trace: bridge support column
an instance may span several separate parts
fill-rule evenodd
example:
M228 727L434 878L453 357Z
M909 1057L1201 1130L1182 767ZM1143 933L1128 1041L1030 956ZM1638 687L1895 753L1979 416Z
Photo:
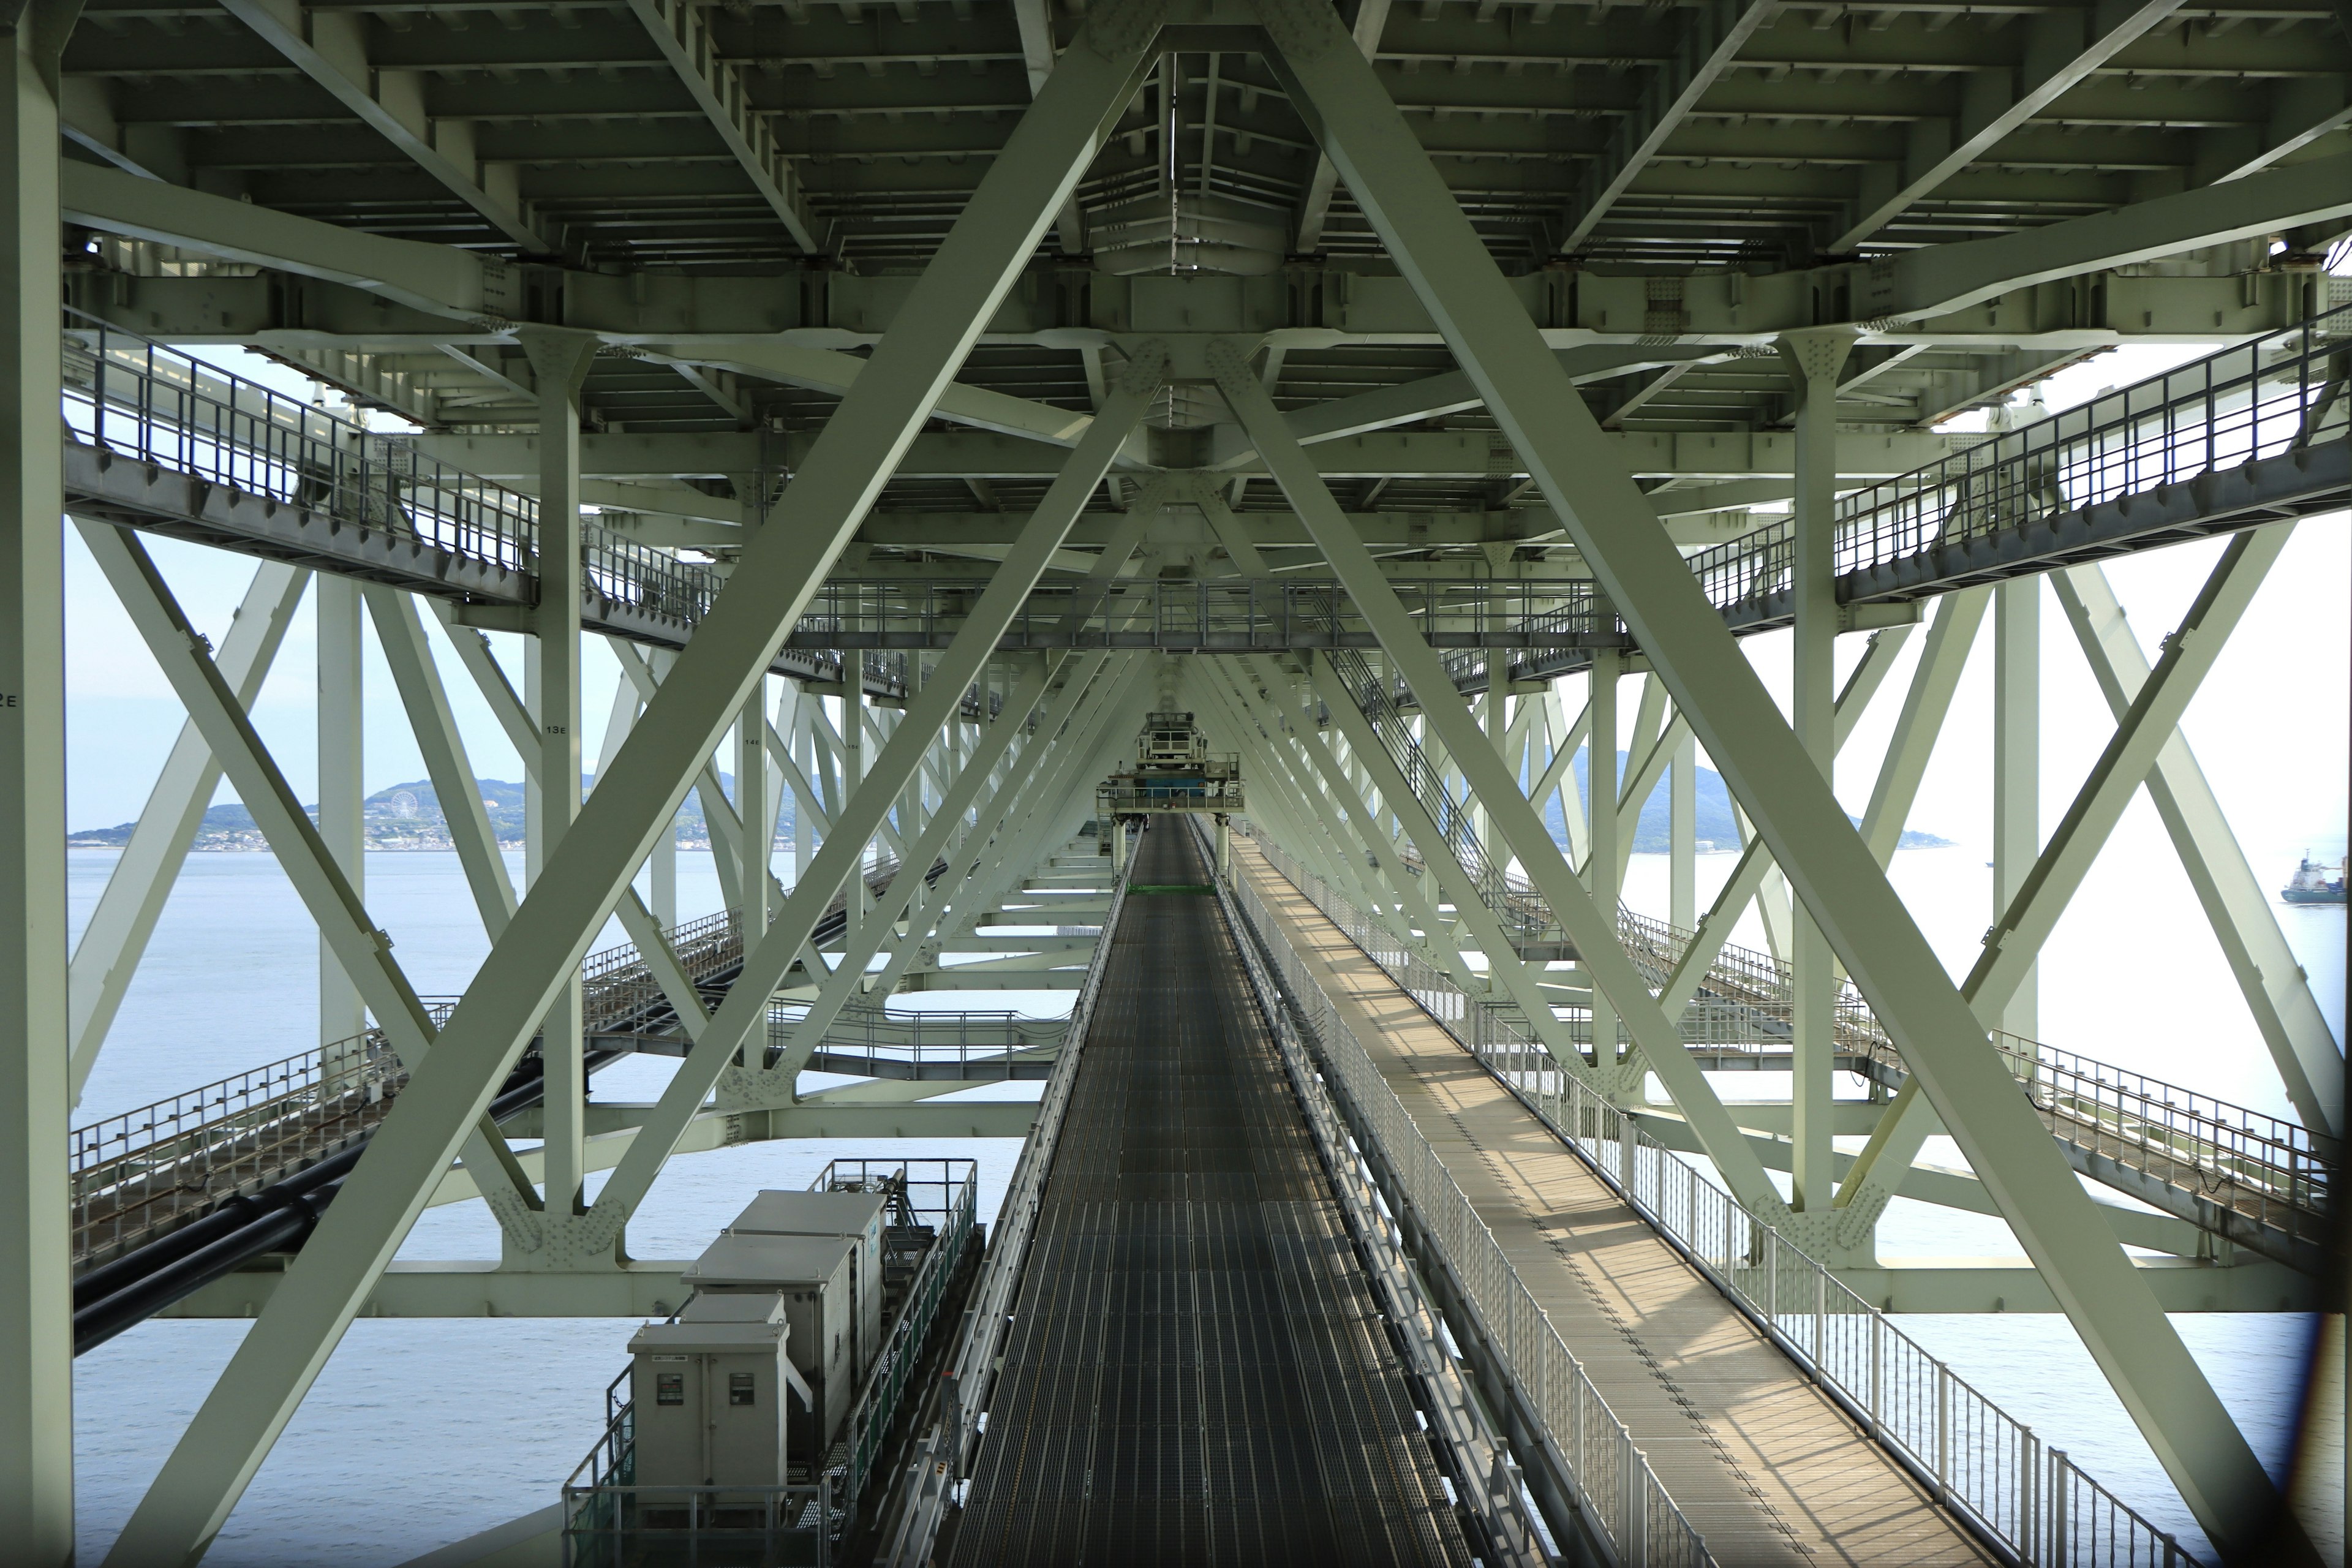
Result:
M316 589L316 717L318 763L318 824L320 838L355 895L364 898L364 842L362 763L363 637L361 588L356 579L322 574ZM366 1011L358 989L322 935L318 952L319 1041L327 1054L320 1069L331 1080L355 1068L362 1053L354 1042L366 1029Z
M1693 931L1696 923L1696 742L1686 731L1676 747L1670 766L1670 923L1681 931Z
M766 742L765 677L757 681L738 713L735 734L735 804L743 832L740 915L746 948L767 930L772 885L771 868L775 806L769 785Z
M1793 564L1792 726L1799 742L1825 782L1834 780L1834 653L1839 615L1835 594L1836 404L1839 374L1852 349L1854 335L1845 328L1784 334L1778 344L1797 401ZM1835 1000L1839 977L1835 958L1817 921L1800 904L1791 909L1792 1207L1818 1217L1805 1234L1817 1249L1824 1238L1813 1233L1832 1205L1835 1167L1832 1153Z
M1613 933L1621 888L1618 805L1620 792L1617 745L1620 724L1618 697L1625 660L1619 649L1593 649L1590 672L1588 763L1586 795L1588 851L1583 878L1596 908L1608 918ZM1595 985L1591 996L1591 1059L1604 1084L1611 1083L1619 1066L1619 1011L1601 987Z
M80 5L36 0L16 13L0 131L8 242L0 250L14 310L0 382L12 394L0 431L0 1520L7 1521L7 1559L37 1568L73 1561L72 1342L67 1187L69 1052L68 1025L59 358L58 56Z
M535 886L581 809L581 621L583 571L580 507L581 394L596 349L596 339L577 333L527 329L522 335L538 389L540 477L537 575L539 594L526 650L526 703L539 731L538 769L526 788L526 884ZM581 1210L587 1077L583 1060L583 997L576 965L557 989L541 1022L544 1072L544 1209L556 1226ZM553 1250L544 1245L529 1258L537 1262Z
M1994 841L1993 919L1997 921L2023 889L2040 854L2039 805L2040 775L2041 579L2032 575L1994 587L1993 831ZM2029 1039L2038 1038L2038 966L2029 967L1992 1019L1992 1026Z

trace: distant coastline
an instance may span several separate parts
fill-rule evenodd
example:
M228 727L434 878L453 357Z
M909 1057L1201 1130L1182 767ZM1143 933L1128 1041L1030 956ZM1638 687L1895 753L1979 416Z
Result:
M427 780L396 784L365 797L362 830L369 851L449 851L455 847L436 791ZM248 810L239 803L210 806L190 847L194 852L243 853L268 852L269 846ZM520 848L524 842L524 784L507 781L478 779L474 782L494 838L503 847ZM711 846L698 792L690 789L677 819L677 844L682 848L707 849ZM136 831L136 821L68 834L68 848L122 848ZM792 832L794 818L788 791L777 823L780 841ZM315 824L319 811L315 805L304 807ZM730 776L721 774L721 789L732 784ZM593 779L583 776L583 789L593 788Z

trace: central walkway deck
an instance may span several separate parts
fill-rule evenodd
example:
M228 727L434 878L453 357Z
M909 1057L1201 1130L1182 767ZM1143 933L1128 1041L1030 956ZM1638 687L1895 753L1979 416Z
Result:
M1765 1564L1947 1564L1991 1561L1890 1459L1360 949L1264 859L1253 844L1235 837L1234 869L1251 879L1526 1282L1724 1568Z

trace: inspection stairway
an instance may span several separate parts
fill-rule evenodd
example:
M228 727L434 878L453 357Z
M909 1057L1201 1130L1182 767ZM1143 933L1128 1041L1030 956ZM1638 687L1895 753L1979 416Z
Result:
M2289 1121L2002 1031L1993 1042L2074 1170L2104 1184L2316 1279L2328 1270L2337 1141ZM1540 893L1490 856L1477 832L1469 802L1456 797L1408 725L1391 683L1376 677L1361 655L1341 650L1326 656L1486 904L1524 951L1569 952L1562 928ZM1717 945L1678 1021L1692 1055L1706 1067L1769 1067L1790 1051L1794 976L1788 963L1727 942ZM1832 1033L1840 1067L1898 1090L1909 1075L1897 1048L1852 981L1839 977ZM1664 992L1699 935L1619 907L1619 942L1654 992Z
M1144 835L1129 885L1185 890L1129 894L1111 942L1028 1247L968 1498L935 1559L945 1564L1467 1564L1472 1557L1325 1171L1190 837L1171 824Z
M76 1280L78 1350L87 1350L262 1252L297 1248L407 1083L407 1070L380 1029L374 1029L72 1131L68 1150L70 1241ZM899 1019L850 1008L835 1023L810 1065L814 1070L893 1077L940 1077L950 1068L977 1079L1034 1077L1058 1042L1051 1025L1020 1026L1009 1013ZM682 1054L687 1042L671 1004L635 945L625 943L592 955L583 964L583 1041L591 1071L630 1053ZM740 918L727 910L671 928L664 937L708 1005L723 999L744 961ZM534 1042L491 1104L491 1115L507 1120L540 1103L541 1063ZM843 936L848 918L837 895L810 938L820 947ZM863 873L875 896L886 893L898 865L886 854ZM801 1009L783 1005L770 1010L771 1048L797 1024ZM436 1027L447 1020L455 999L428 999L425 1008ZM926 873L934 883L948 868L942 860Z

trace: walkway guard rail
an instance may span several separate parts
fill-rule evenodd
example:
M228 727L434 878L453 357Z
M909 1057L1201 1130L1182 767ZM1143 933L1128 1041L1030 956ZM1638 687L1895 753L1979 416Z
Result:
M409 1074L379 1030L362 1034L70 1131L68 1155L70 1251L78 1268L106 1260L186 1213L192 1194L207 1203L266 1184L289 1168L322 1159L363 1136L383 1120Z
M2059 512L2082 510L2345 436L2352 403L2346 395L2347 362L2352 359L2352 306L2343 306L1987 440L1927 467L1853 493L1838 501L1834 568L1844 600L1863 600L1904 585L1871 581L1922 552L2019 530ZM1738 538L1690 560L1709 600L1736 625L1782 615L1794 565L1793 532L1783 521Z
M2006 1562L2033 1568L2179 1568L2197 1559L1936 1359L1817 1262L1753 1217L1690 1164L1642 1132L1633 1120L1558 1064L1543 1046L1487 1009L1265 837L1253 835L1269 861L1436 1019L1653 1227L1867 1429L1877 1442Z
M941 1521L969 1468L1010 1319L1008 1310L1018 1284L1090 1025L1128 894L1127 879L1121 877L1099 927L1100 936L1072 1010L1063 1047L1043 1092L1034 1131L1024 1145L1001 1206L956 1344L945 1365L937 1418L917 1442L874 1562L897 1568L918 1568L928 1563Z
M1246 879L1235 877L1232 900L1269 956L1308 1040L1353 1107L1360 1137L1367 1134L1398 1185L1391 1199L1409 1205L1478 1318L1483 1337L1498 1350L1525 1407L1536 1414L1552 1466L1570 1480L1582 1516L1624 1568L1699 1568L1715 1561L1549 1319L1474 1207ZM1276 1009L1280 1030L1294 1027L1287 1011Z
M1992 1041L2054 1135L2069 1145L2196 1195L2252 1222L2256 1229L2232 1237L2306 1271L2328 1244L2332 1223L2333 1172L2342 1153L2337 1141L2283 1119L2004 1032L1995 1032ZM1790 1038L1794 986L1790 965L1769 954L1726 943L1717 952L1683 1019L1685 1040L1726 1049L1782 1043ZM1837 1050L1885 1087L1897 1088L1908 1074L1898 1051L1852 981L1839 978L1832 1034ZM1661 987L1696 936L1668 923L1620 908L1619 936L1650 984Z
M824 1060L821 1070L877 1078L901 1068L919 1078L926 1066L954 1064L956 1079L974 1079L974 1068L1010 1068L1014 1061L1058 1047L1066 1036L1067 1021L999 1010L893 1012L869 1006L845 1007L827 1029L817 1049ZM807 1013L805 1005L772 1006L769 1016L771 1050L782 1049Z

